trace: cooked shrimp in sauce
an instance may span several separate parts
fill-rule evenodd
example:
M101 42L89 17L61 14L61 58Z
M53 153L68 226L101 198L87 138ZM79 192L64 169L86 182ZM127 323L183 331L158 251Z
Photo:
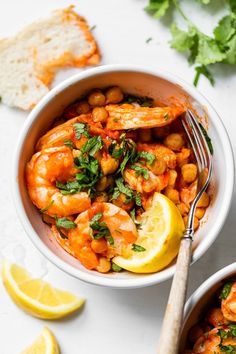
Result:
M229 353L236 354L236 298L235 294L236 288L236 282L229 280L221 287L220 292L217 292L213 298L210 307L202 317L201 321L193 326L189 331L186 346L187 347L183 354L214 354L218 353L225 354Z
M61 116L56 119L51 129L41 136L36 145L34 154L26 166L26 182L29 195L33 203L41 212L43 221L51 227L52 234L61 247L88 269L103 273L119 270L112 261L113 257L124 254L134 246L139 234L139 224L137 220L147 207L154 193L159 192L164 194L176 204L183 218L187 218L190 206L197 192L198 171L196 162L179 118L186 108L181 104L166 106L155 104L152 98L134 96L123 93L119 87L111 87L103 90L95 89L84 99L74 103L65 109ZM196 218L196 229L210 201L206 192L205 199L201 201Z

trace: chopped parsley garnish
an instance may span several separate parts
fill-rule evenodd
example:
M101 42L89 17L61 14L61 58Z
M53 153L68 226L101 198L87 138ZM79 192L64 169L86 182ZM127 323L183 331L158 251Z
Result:
M222 328L218 329L217 335L223 340L231 337L235 338L236 336L236 325L234 324L229 324L228 326L228 330L226 330Z
M220 349L222 353L227 354L235 354L236 352L236 345L220 345Z
M144 96L127 95L126 95L123 102L128 103L138 103L140 106L145 107L151 107L153 106L153 102L154 100L152 98Z
M119 272L123 269L121 267L116 264L117 263L112 262L112 270L115 272Z
M226 282L222 290L220 295L220 299L226 299L228 296L231 290L231 288L233 284L232 282Z
M81 137L81 135L83 135L88 138L90 137L89 131L88 129L88 125L85 123L74 123L73 126L75 131L75 135L77 139L80 139Z
M136 172L136 176L143 176L145 180L148 180L149 178L149 173L147 169L142 167L143 166L135 165L131 165L131 169L132 169Z
M64 145L72 149L74 148L74 145L72 140L70 139L65 139L64 141Z
M93 231L93 238L97 240L98 239L105 237L107 241L110 245L112 245L114 244L114 240L111 234L109 229L104 221L100 221L101 217L102 219L103 214L101 212L96 214L95 214L92 219L91 219L89 224Z
M144 151L141 151L137 153L138 159L144 159L146 160L148 165L152 165L156 158L156 156L152 153Z
M120 158L122 155L124 151L124 147L120 147L117 143L118 142L114 141L109 145L108 149L108 153L113 157L116 158Z
M115 187L112 192L111 200L117 199L121 193L118 188L119 187Z
M48 210L54 202L54 200L51 200L47 206L46 207L39 210L40 213L45 213L47 210L48 212Z
M118 189L120 193L122 193L131 198L133 197L133 193L134 193L132 189L127 185L124 185L124 182L122 177L121 177L117 179L116 180L115 182Z
M61 218L57 218L56 216L56 226L59 227L65 228L67 229L71 229L76 228L76 224L71 220L70 220L65 217Z
M200 127L205 138L207 142L209 150L211 154L212 156L214 152L212 142L206 130L201 123L199 123Z
M83 153L87 153L91 156L94 156L98 150L99 151L103 146L103 142L100 136L95 136L87 140L85 144L81 147L81 152Z
M136 244L132 244L132 250L136 252L143 252L147 250L145 248L141 246Z

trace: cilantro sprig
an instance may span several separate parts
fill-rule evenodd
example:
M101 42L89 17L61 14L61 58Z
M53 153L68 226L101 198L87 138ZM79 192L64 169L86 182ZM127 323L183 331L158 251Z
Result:
M149 0L149 2L145 9L151 15L158 19L166 15L169 10L173 8L180 14L187 28L186 30L181 29L177 24L173 23L171 27L172 40L171 41L171 47L175 49L179 52L188 54L188 60L190 64L195 66L195 72L194 85L197 86L200 77L205 76L213 86L215 81L211 72L209 69L213 64L220 63L224 63L232 65L236 65L236 1L228 0L229 13L221 19L213 30L213 36L205 35L184 13L180 5L178 0ZM207 6L211 1L209 0L197 0Z

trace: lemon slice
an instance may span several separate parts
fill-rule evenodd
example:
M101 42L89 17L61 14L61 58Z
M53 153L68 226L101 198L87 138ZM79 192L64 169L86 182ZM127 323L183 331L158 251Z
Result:
M40 336L35 340L33 344L24 350L21 354L59 354L59 349L56 338L55 337L51 331L46 327L44 327L42 331Z
M138 232L138 238L135 244L139 245L128 249L124 255L113 258L114 263L125 269L135 273L150 273L159 271L168 265L176 256L178 252L181 238L183 234L185 226L181 215L178 209L172 201L162 194L158 193L155 193L150 206L141 216L141 227ZM134 247L136 251L132 250Z
M64 317L78 310L83 304L85 300L82 298L77 298L74 294L54 288L48 283L40 279L33 279L25 269L15 264L12 264L7 261L4 261L2 271L3 282L8 293L15 303L33 316L45 319L56 319Z

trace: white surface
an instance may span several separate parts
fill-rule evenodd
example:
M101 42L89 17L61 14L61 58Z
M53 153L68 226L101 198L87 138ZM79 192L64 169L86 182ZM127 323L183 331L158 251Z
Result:
M155 353L159 330L167 298L170 282L144 289L130 290L110 290L84 284L71 278L46 261L36 250L28 240L18 220L11 200L9 183L11 162L16 139L27 115L0 105L1 134L0 139L0 164L1 168L0 219L1 230L0 243L0 255L28 266L35 275L43 276L57 285L87 297L87 304L80 314L67 320L50 323L32 318L21 311L11 301L0 284L0 319L1 339L0 350L1 354L18 354L40 331L42 326L46 324L54 331L60 343L63 354L90 354L95 353L110 354L127 353L144 354ZM80 0L80 13L87 17L91 25L97 25L95 32L103 54L103 63L125 63L157 66L173 72L191 83L194 73L183 57L169 48L168 41L170 36L164 25L152 19L142 11L146 0ZM190 293L205 279L223 266L235 261L236 200L234 200L227 222L220 236L214 245L200 261L191 267L189 291ZM203 78L198 88L205 94L221 116L228 130L235 152L236 144L236 124L235 120L236 102L235 98L236 80L235 68L215 67L217 84L214 89ZM66 0L49 1L43 0L36 2L28 0L9 0L0 4L0 36L8 36L37 17L47 14L49 10L71 4ZM211 13L193 11L195 23L201 21L201 27L208 31L220 15L215 11ZM57 82L70 73L69 72L58 75ZM149 44L144 43L148 37L154 38Z

